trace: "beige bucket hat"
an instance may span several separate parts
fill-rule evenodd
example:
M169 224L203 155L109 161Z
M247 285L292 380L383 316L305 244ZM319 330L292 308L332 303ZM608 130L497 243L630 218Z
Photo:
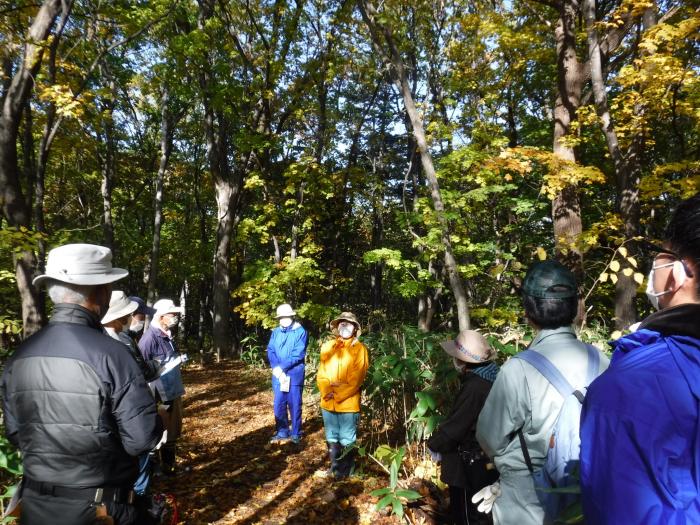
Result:
M482 334L473 330L465 330L460 332L455 339L441 342L440 344L445 352L451 356L468 363L481 363L493 360L497 353L492 349L488 342Z
M111 297L108 310L101 322L103 325L133 313L137 310L139 306L137 302L129 299L123 291L113 291Z
M295 317L296 313L293 309L290 304L284 303L277 307L276 312L276 318L291 317Z
M129 272L125 269L112 267L112 253L110 249L102 246L89 244L67 244L51 250L48 255L45 273L34 278L33 284L38 285L50 279L66 283L78 285L99 285L111 283L127 276Z
M356 335L358 338L361 334L361 326L356 316L351 312L342 312L341 314L331 321L330 321L329 325L333 333L337 334L337 330L338 324L342 321L346 321L351 323L355 325L356 329Z

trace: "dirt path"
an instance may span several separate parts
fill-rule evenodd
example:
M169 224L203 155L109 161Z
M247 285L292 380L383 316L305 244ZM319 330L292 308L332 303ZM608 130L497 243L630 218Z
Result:
M178 475L173 478L157 477L154 484L154 491L174 494L179 508L179 524L280 524L285 523L382 524L399 523L398 519L381 515L374 510L375 499L368 494L387 482L380 477L365 477L334 483L318 474L328 467L321 419L315 396L305 395L304 418L304 439L301 445L271 445L268 441L274 432L271 392L268 373L251 369L240 363L224 363L201 368L190 366L184 373L187 392L185 399L184 433L178 447Z

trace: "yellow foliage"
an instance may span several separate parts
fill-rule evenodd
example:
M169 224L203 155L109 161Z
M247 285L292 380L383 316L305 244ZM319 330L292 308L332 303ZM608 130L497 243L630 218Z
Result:
M39 99L46 102L50 102L55 104L57 115L70 118L80 119L83 115L83 111L80 100L76 99L70 86L59 84L54 84L37 89Z

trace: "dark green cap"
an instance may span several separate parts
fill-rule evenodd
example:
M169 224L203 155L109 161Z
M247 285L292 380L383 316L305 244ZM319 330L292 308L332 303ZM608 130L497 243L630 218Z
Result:
M551 260L534 263L529 269L525 277L522 288L522 292L527 295L538 298L553 299L562 299L575 297L578 295L576 281L573 273L559 262Z

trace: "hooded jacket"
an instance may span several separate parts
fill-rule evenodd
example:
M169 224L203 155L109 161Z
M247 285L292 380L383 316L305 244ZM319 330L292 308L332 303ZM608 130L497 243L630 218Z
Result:
M581 429L581 479L584 514L587 523L599 525L612 524L700 524L700 304L686 304L655 312L643 322L638 331L617 340L609 369L591 384L583 406Z
M57 304L49 324L24 342L7 362L0 384L3 401L6 434L9 440L23 452L24 476L35 481L70 487L124 487L132 485L139 470L136 456L152 449L160 438L161 429L154 401L137 364L121 344L105 334L97 317L87 309L73 304Z
M300 323L296 322L286 328L279 326L272 331L271 337L267 347L267 353L271 368L280 367L285 374L289 376L291 385L296 386L300 386L304 384L305 360L307 341L307 335L306 331ZM274 386L279 387L279 381L274 375L272 381Z
M345 339L337 337L325 342L321 348L317 379L317 383L321 396L321 408L329 411L345 413L360 412L360 390L368 368L368 355L366 347L357 338ZM334 392L334 397L329 400L322 399L330 392ZM339 383L339 386L331 386L331 383Z

